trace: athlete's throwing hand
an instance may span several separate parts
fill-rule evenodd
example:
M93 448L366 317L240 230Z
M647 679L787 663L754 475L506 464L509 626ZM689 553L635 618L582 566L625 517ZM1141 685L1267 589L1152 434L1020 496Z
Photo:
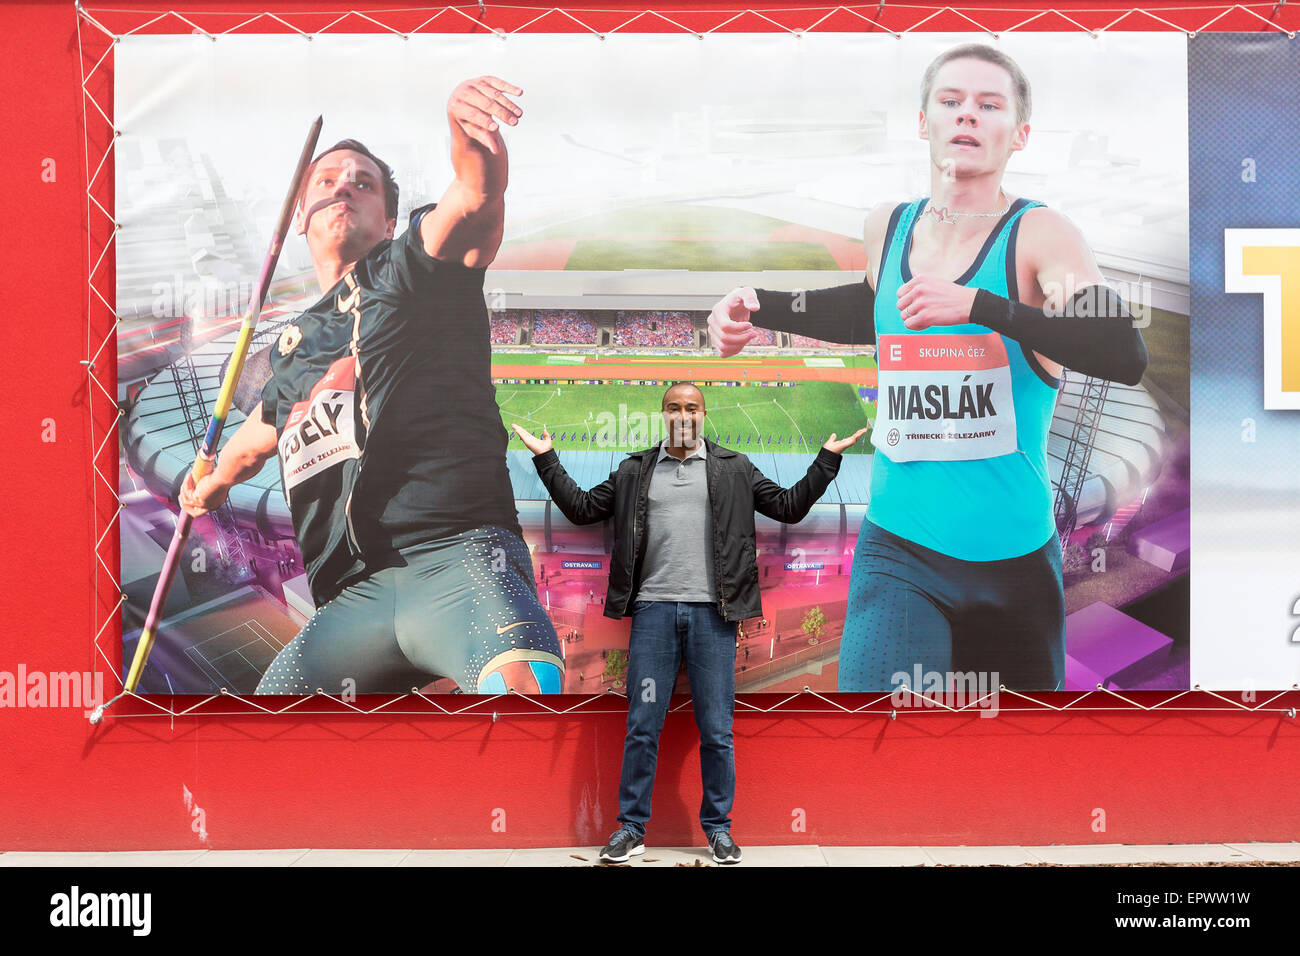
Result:
M541 438L539 438L517 424L512 424L512 428L521 439L529 450L536 456L552 450L553 446L552 437L544 427Z
M522 89L493 76L484 76L464 81L453 90L448 102L448 119L473 140L495 155L499 153L503 144L498 124L516 125L523 111L506 95L520 96Z
M179 495L179 502L183 511L195 518L200 517L220 507L226 500L231 487L218 481L212 473L203 477L196 486L192 472L187 472L185 480Z
M914 331L929 327L964 324L969 322L976 290L947 281L927 276L916 276L899 287L897 297L899 310L905 327Z
M728 357L739 353L757 334L750 320L751 313L759 309L759 303L754 288L742 287L733 290L713 307L708 320L709 343L723 357Z
M835 433L832 433L827 441L822 447L838 454L854 444L869 430L864 427L846 438L837 440Z

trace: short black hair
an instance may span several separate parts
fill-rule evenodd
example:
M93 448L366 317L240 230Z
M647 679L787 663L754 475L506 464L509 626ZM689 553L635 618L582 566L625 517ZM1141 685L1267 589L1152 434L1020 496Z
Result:
M324 156L334 151L349 150L362 154L374 162L380 171L384 189L386 218L397 219L399 188L394 177L392 168L368 149L364 144L354 139L344 139L318 153L311 163L308 174L308 182L315 170L316 166Z
M674 388L681 386L687 386L695 389L700 393L701 399L701 406L705 407L704 395L702 390L696 383L689 381L678 381L670 384L661 401L661 409L666 400L667 394Z

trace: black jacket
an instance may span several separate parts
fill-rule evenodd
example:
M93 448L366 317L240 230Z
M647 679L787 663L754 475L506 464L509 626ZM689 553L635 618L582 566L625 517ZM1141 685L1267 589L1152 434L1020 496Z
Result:
M747 457L706 440L706 478L713 519L715 572L721 617L732 622L762 616L756 555L754 512L785 523L800 522L838 474L842 456L823 448L803 478L787 490L765 477ZM639 588L645 555L648 489L660 446L629 454L607 480L585 492L565 472L554 449L534 457L534 463L555 504L570 522L581 525L614 518L614 546L604 615L616 619L627 616Z

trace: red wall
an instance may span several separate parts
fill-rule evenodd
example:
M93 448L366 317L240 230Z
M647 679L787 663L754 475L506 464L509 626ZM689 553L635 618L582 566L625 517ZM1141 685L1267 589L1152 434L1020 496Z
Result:
M200 845L183 792L202 810L209 847L472 847L600 844L614 825L623 718L618 714L509 717L266 716L161 718L114 716L92 729L80 710L0 708L4 777L0 792L0 850L182 848ZM1000 844L1300 840L1300 733L1296 720L1273 714L1005 713L996 719L948 715L748 714L741 706L736 721L738 776L735 831L741 843ZM10 343L0 423L4 470L0 501L6 547L0 550L1 671L90 669L94 626L115 598L101 570L96 595L87 382L78 361L86 355L86 205L76 25L70 2L7 4L0 11L5 58L0 93L5 112L4 322L23 333ZM691 716L673 714L664 733L652 840L661 844L698 843L699 778ZM1255 29L1260 22L1236 15L1220 24ZM56 181L41 181L45 158L56 161ZM41 441L47 418L55 419L56 442ZM1213 12L1179 18L1187 27L1202 25ZM223 0L216 9L263 7ZM1105 832L1094 831L1097 808L1105 813ZM1179 702L1217 704L1212 698L1190 696ZM928 26L960 28L951 17ZM1300 11L1284 9L1293 30Z

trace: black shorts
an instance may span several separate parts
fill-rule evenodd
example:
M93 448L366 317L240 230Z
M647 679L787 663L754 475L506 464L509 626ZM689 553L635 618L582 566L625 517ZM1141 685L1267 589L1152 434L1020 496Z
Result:
M864 519L855 551L839 664L838 690L845 692L889 692L903 686L897 675L907 674L906 687L919 693L915 675L964 673L987 673L994 691L1000 683L1013 690L1050 692L1064 687L1065 610L1060 543L1055 534L1035 552L1006 560L975 562L953 558L895 535Z
M542 690L559 693L564 664L556 631L538 598L529 551L519 535L490 525L401 549L317 610L310 622L274 659L258 686L256 694L310 694L319 688L328 693L403 693L449 677L466 693L476 693L495 669L514 660L550 665Z

